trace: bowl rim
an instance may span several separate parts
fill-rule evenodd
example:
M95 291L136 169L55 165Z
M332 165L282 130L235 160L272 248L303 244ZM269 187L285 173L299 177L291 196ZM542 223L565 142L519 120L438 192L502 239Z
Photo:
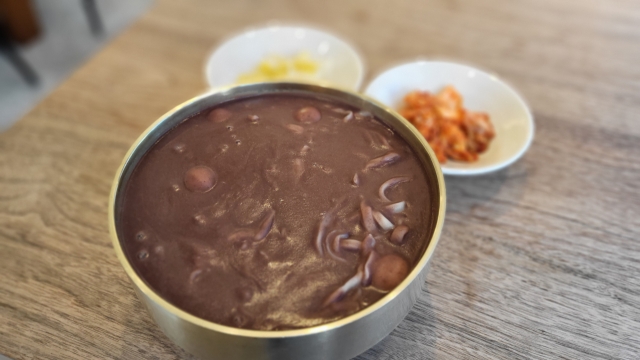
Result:
M224 38L217 43L217 45L210 50L203 64L204 69L205 80L209 89L216 89L222 87L212 83L212 74L213 68L210 64L215 55L217 55L222 48L230 42L253 32L270 31L276 32L282 29L304 30L319 33L334 39L337 43L342 43L347 50L352 54L359 72L357 80L350 90L359 92L363 84L366 71L366 66L359 50L349 41L333 32L316 25L311 26L307 25L298 24L294 22L288 23L281 23L276 21L267 23L263 26L255 26L247 27ZM300 83L310 83L314 84L317 82L306 80L301 80ZM318 83L324 83L323 79L319 79ZM231 87L240 85L229 85L224 87ZM279 83L285 82L284 81L272 81ZM294 82L290 80L286 82Z
M532 144L535 133L535 123L533 114L530 107L527 103L524 98L515 88L502 78L498 76L494 73L471 65L459 62L439 59L429 59L424 57L420 57L412 61L400 62L386 68L377 74L368 84L364 91L369 97L369 88L381 77L402 67L409 66L449 65L460 68L474 71L478 74L484 75L505 89L516 102L524 109L526 117L526 122L529 127L529 131L525 140L520 146L518 150L511 155L506 159L493 165L489 165L479 168L455 168L449 167L445 164L440 166L444 175L463 176L482 175L503 169L511 165L521 158L528 150Z
M149 126L135 141L128 150L117 171L110 191L108 209L108 220L109 234L115 251L120 263L128 276L140 292L177 318L206 329L229 335L251 338L277 339L301 337L320 333L345 326L367 316L388 304L407 288L420 274L430 260L439 241L444 222L446 206L446 194L444 178L439 166L433 166L438 187L439 203L436 222L428 245L421 257L409 274L398 286L371 305L355 313L341 319L324 324L305 328L290 330L256 330L235 328L203 319L189 313L170 303L152 289L134 270L126 256L117 233L115 214L115 207L121 178L127 165L143 140L162 123L180 110L192 104L202 101L211 96L229 91L238 88L245 89L265 87L287 86L292 90L306 88L311 91L324 90L346 93L370 103L400 120L404 125L418 140L425 149L432 164L437 164L437 158L432 150L418 131L396 112L392 109L373 99L357 92L328 86L287 82L269 82L219 88L194 97L184 102L165 113Z

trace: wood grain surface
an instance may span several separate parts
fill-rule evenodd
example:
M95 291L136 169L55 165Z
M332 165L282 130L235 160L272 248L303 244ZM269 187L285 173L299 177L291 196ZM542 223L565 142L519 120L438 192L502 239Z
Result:
M359 49L368 63L369 77L394 63L420 57L453 59L495 72L517 88L530 104L536 118L536 138L526 157L507 169L487 176L464 178L447 177L448 205L445 227L420 300L403 323L386 339L356 359L639 359L640 355L640 5L638 1L555 0L303 1L172 1L161 1L7 132L0 134L0 353L15 359L191 359L162 334L141 306L112 249L107 229L107 199L113 177L128 147L151 122L177 104L205 90L202 63L214 45L238 30L275 19L324 27L344 36Z

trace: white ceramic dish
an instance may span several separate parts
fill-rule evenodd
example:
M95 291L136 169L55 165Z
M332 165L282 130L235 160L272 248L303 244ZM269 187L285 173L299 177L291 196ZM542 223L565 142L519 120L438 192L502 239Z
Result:
M421 90L436 92L447 85L452 85L463 95L464 107L470 110L488 112L495 127L496 134L487 151L480 156L478 161L471 163L449 161L440 167L445 175L477 175L499 170L512 164L526 152L532 142L534 131L533 117L528 107L520 95L495 76L469 66L443 61L419 61L400 65L387 70L375 78L366 89L365 93L393 109L401 108L404 96L410 91Z
M355 91L359 90L363 79L364 67L361 59L357 52L347 43L334 35L316 29L294 26L271 26L264 28L249 30L227 40L216 49L207 60L205 67L205 72L208 83L213 89L234 84L240 75L250 72L263 60L270 55L278 55L288 57L292 57L302 52L306 53L320 65L316 77L319 83Z

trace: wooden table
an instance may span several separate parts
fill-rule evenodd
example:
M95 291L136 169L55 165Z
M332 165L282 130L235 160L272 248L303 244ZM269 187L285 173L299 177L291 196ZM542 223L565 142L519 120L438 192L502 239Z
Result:
M422 296L406 320L388 337L357 359L589 359L639 359L640 351L640 4L636 1L531 0L335 1L165 1L161 1L130 29L116 39L6 133L0 134L0 353L18 359L191 359L161 333L141 306L112 249L107 230L107 199L114 173L130 144L150 123L173 106L205 90L203 61L213 46L233 32L274 19L315 24L343 35L357 46L368 63L369 77L394 63L420 56L454 59L494 71L516 87L528 101L536 117L536 138L526 157L507 169L487 176L467 178L447 177L448 203L446 223Z

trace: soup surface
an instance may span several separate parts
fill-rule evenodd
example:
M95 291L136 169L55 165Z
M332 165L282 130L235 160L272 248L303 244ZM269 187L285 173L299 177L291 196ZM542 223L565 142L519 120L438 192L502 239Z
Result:
M151 148L138 164L125 187L118 223L119 232L129 261L140 276L158 293L172 304L198 317L233 327L266 330L280 330L315 326L348 316L376 302L405 278L423 253L431 230L431 208L427 181L418 159L404 140L368 113L342 104L309 97L282 94L263 96L229 102L191 117L170 131Z

